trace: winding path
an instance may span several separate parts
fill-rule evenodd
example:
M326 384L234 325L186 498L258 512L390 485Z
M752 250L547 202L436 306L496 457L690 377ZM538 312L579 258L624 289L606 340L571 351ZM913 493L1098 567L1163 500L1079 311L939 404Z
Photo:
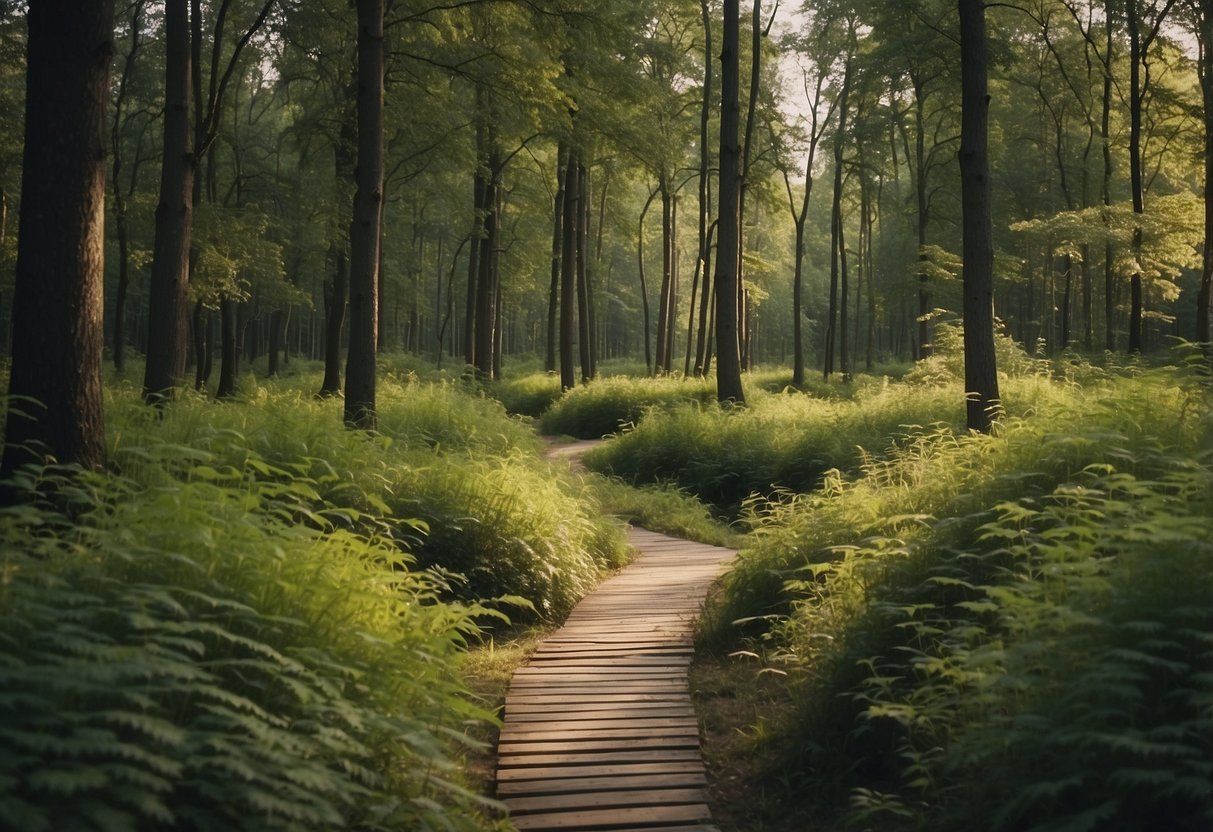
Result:
M712 829L697 724L687 685L694 621L712 582L735 551L686 541L635 528L628 539L642 553L630 567L602 584L573 610L564 627L543 641L530 661L515 674L506 698L505 718L498 749L497 791L518 830L612 830L616 832L708 832Z

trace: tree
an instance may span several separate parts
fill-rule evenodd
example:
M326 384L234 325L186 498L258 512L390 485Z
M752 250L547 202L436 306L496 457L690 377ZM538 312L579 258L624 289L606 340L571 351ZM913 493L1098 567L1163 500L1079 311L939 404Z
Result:
M142 395L149 404L161 403L168 398L183 376L185 364L186 298L189 270L189 249L193 203L193 183L197 165L190 128L191 66L188 0L165 0L165 37L166 43L164 125L164 151L162 160L159 203L156 210L155 235L149 292L149 311L147 357Z
M958 0L961 38L962 118L960 152L963 243L963 297L965 384L967 400L967 425L970 430L989 432L1000 398L994 351L993 270L994 258L988 149L988 118L987 51L984 0Z
M718 250L714 276L716 303L717 398L722 403L745 404L745 399L741 381L740 347L738 337L739 198L740 194L739 89L739 0L725 0L722 54L722 110L720 130L720 201L718 235Z
M13 348L5 442L0 474L9 475L22 464L46 459L98 469L105 464L102 404L102 287L104 252L105 150L102 141L108 100L113 18L113 0L80 5L72 0L43 0L32 3L28 15L25 139L13 325Z
M384 173L383 104L384 76L384 0L357 0L358 38L357 102L358 143L357 148L356 189L350 233L350 343L347 357L344 420L348 426L374 431L376 425L376 344L379 261Z

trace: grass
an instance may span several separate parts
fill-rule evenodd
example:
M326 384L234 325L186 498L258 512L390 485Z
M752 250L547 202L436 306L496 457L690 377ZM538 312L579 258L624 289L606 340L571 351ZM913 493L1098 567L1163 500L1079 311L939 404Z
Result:
M221 405L187 392L159 413L143 406L132 382L114 381L107 390L110 472L29 469L19 483L30 499L0 509L0 700L0 827L25 829L166 827L189 819L197 829L498 829L495 805L481 797L483 741L492 737L496 705L483 660L464 667L468 645L495 645L503 608L517 620L556 620L627 554L618 524L604 520L581 479L540 459L532 430L492 401L450 381L421 382L413 373L385 374L380 385L381 431L372 437L340 427L340 402L313 400L318 375L303 371L268 383L245 376L238 399Z
M755 753L781 772L786 789L766 799L832 822L896 829L1153 829L1202 829L1213 819L1210 775L1213 687L1207 672L1208 644L1213 637L1213 497L1213 435L1206 382L1174 371L1158 371L1076 387L1053 383L1034 413L1009 421L995 437L965 437L943 428L922 433L883 458L869 458L855 479L829 475L820 491L752 503L753 540L705 618L702 644L720 651L746 645L792 679L794 711ZM771 790L773 783L756 772L751 787Z

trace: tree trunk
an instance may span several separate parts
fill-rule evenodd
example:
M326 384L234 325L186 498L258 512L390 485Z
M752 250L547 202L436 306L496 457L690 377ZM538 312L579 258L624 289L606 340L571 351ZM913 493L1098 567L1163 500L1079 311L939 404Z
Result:
M374 430L376 426L376 365L377 275L379 258L384 162L383 124L384 34L384 0L357 0L358 26L358 90L357 94L358 152L353 218L350 229L351 252L350 305L350 343L347 357L344 422L351 427Z
M475 315L473 323L474 365L478 379L491 379L493 375L494 337L496 321L495 304L499 277L497 267L501 221L500 216L501 199L499 175L500 162L497 151L494 146L488 154L488 175L484 183L483 200L483 235L480 240L479 273L477 280L475 300Z
M568 152L563 141L558 147L557 174L557 189L554 200L550 279L548 301L545 364L545 371L554 372L556 367L557 320L561 264L563 221L565 190L565 165Z
M197 162L193 151L190 124L191 74L187 0L167 0L165 7L165 39L166 45L164 127L164 144L159 201L155 216L155 230L148 304L148 342L143 391L144 400L154 405L165 401L182 380L186 354L186 292L188 280L193 185Z
M656 352L655 375L667 374L669 365L668 346L668 327L673 266L672 196L668 181L663 174L660 184L662 211L662 280L660 289L656 339Z
M1198 293L1195 340L1208 346L1211 340L1210 316L1213 293L1213 0L1199 0L1199 33L1200 55L1198 64L1204 107L1203 113L1204 127L1204 153L1203 158L1205 178L1203 192L1205 213L1204 218L1205 235L1204 239L1200 288Z
M638 224L638 238L637 246L638 270L642 307L644 348L646 365L646 372L650 375L655 374L650 338L651 323L645 266L644 249L644 224L647 213L658 191L654 191L650 195L641 212Z
M221 400L229 399L236 394L236 380L238 373L240 352L237 340L239 323L238 319L239 301L226 297L220 299L220 327L221 357L220 378L215 397ZM319 396L324 397L335 395L340 387L339 379L332 389L328 390L328 377L326 360L326 377ZM339 318L337 336L330 342L337 345L337 353L339 356L340 332L341 321ZM341 256L339 268L344 272L344 256ZM344 292L339 299L344 311ZM345 278L342 274L341 285L345 285Z
M962 86L962 130L959 156L962 198L964 355L968 429L988 433L1000 403L994 348L993 265L994 261L988 150L987 50L983 0L959 0Z
M740 349L738 334L739 195L740 189L739 102L739 0L724 0L724 22L722 55L722 108L720 134L720 214L718 232L719 247L715 274L717 365L717 398L722 403L745 404L741 378Z
M43 0L33 3L28 13L25 131L20 219L13 305L13 346L8 396L17 397L8 408L0 476L8 476L23 464L47 460L99 470L105 463L102 386L105 171L104 123L109 99L109 73L112 56L113 2L107 0L81 5L71 0Z
M325 280L323 286L323 296L325 311L325 369L323 381L317 397L326 398L336 395L341 390L341 345L348 294L348 266L345 251L335 250L334 277L330 280ZM225 337L224 353L227 349Z
M564 231L562 243L559 345L561 386L564 391L576 386L573 350L575 327L576 286L577 280L576 262L579 239L576 231L580 210L580 182L576 172L579 161L577 152L570 147L566 166L564 208L562 224Z
M579 355L582 382L589 381L593 376L593 343L589 278L587 263L588 233L588 218L590 199L587 170L584 165L578 164L576 171L570 171L570 175L576 175L578 179L578 191L580 199L576 228L571 230L577 237L576 271L577 289Z
M192 326L195 362L195 390L202 390L206 383L204 357L210 347L207 337L205 322L207 312L201 301L195 301L192 319Z
M1126 0L1127 24L1130 37L1130 137L1129 142L1131 195L1134 214L1144 214L1144 197L1141 153L1142 105L1141 63L1144 58L1136 0ZM1135 272L1131 278L1131 300L1128 353L1140 353L1142 345L1142 278L1140 272ZM1138 225L1134 230L1132 244L1135 260L1139 263L1142 243L1142 230Z
M485 177L478 167L473 184L473 228L470 241L467 283L465 298L464 331L463 332L465 365L473 368L476 363L476 347L475 334L476 304L483 239L485 232L485 216L486 210L484 202L487 188ZM483 140L481 133L483 128L478 128L478 148Z

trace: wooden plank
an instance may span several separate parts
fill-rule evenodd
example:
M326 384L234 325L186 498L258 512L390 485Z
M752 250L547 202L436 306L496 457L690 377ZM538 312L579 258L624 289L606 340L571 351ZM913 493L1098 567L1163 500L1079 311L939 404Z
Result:
M575 720L514 723L503 728L500 734L501 740L554 738L587 734L605 738L621 736L634 736L642 732L648 735L670 735L675 732L699 734L697 721L693 717L678 719L653 719Z
M706 777L699 751L699 730L687 688L687 673L693 653L692 630L708 589L733 551L684 542L653 533L634 531L629 540L643 552L635 564L609 580L579 604L561 629L539 645L529 664L516 673L506 697L505 720L498 744L498 790L518 830L633 830L637 832L715 832L706 803Z
M511 818L530 813L592 809L608 807L635 807L683 804L704 804L709 799L705 788L667 788L661 789L648 788L644 789L625 789L584 793L564 793L557 795L513 798L510 803Z
M693 773L703 775L705 770L702 761L697 757L693 759L674 761L605 763L581 766L568 766L560 765L544 767L539 766L499 769L497 778L499 784L531 781L634 776L652 777Z
M497 784L498 798L509 798L512 806L515 797L569 793L586 794L599 791L610 791L620 789L672 789L701 787L707 784L706 776L701 770L663 774L635 775L619 775L604 777L585 777L508 781Z
M585 832L616 828L621 824L647 824L651 825L680 822L707 822L712 819L706 804L659 806L545 813L511 818L516 828L524 832L528 830L581 830Z
M686 748L695 752L699 751L699 734L700 733L662 736L636 736L594 737L590 739L536 740L507 740L497 744L497 753L500 757L547 756L551 754L580 754L590 752L617 753L630 753L644 750L662 751Z
M545 767L565 765L617 764L647 762L692 762L701 759L697 748L648 749L623 751L594 751L539 754L511 754L499 755L498 764L500 768Z

